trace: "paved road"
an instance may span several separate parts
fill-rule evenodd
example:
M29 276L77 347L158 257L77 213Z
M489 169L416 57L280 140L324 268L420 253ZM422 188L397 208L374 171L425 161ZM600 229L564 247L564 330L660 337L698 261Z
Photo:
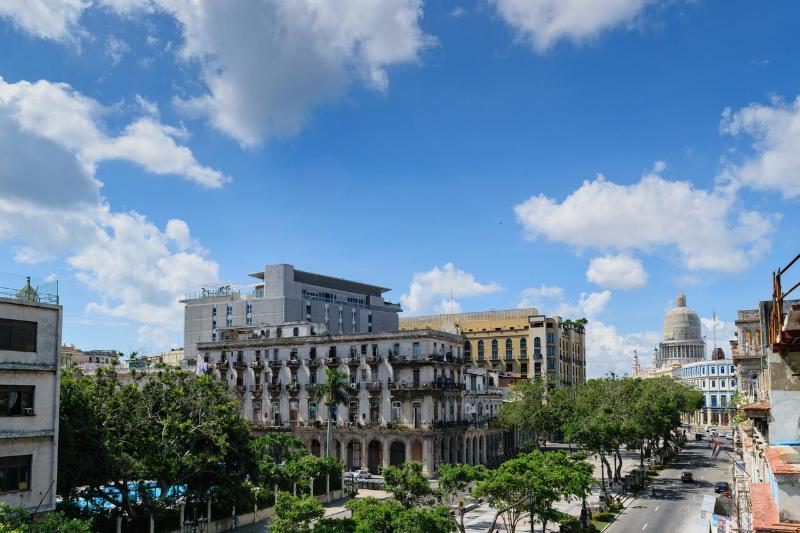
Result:
M605 532L612 533L626 533L630 532L661 533L688 532L693 531L693 525L699 517L703 495L714 494L714 483L719 480L726 480L732 483L732 465L730 456L723 451L715 458L711 458L711 451L708 447L708 441L691 442L653 481L657 495L651 496L649 492L633 501L619 516ZM682 471L692 471L695 483L682 483L680 479ZM730 442L723 441L723 447L730 452Z

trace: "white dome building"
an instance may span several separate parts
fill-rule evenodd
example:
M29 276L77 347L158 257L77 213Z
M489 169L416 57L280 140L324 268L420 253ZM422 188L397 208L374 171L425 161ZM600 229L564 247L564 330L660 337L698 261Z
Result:
M684 294L678 294L676 298L676 307L669 311L665 318L662 339L659 348L655 368L669 368L673 366L696 362L705 360L705 342L702 337L700 319L696 312L686 306L686 298Z

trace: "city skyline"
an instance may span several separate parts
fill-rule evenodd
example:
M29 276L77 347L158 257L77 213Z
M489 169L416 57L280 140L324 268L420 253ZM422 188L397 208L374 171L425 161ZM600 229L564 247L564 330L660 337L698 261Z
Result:
M555 10L549 19L507 0L449 6L394 1L347 20L359 7L345 2L340 14L318 7L297 13L266 2L253 19L281 30L264 37L236 6L225 16L204 10L205 17L158 1L107 2L84 8L72 3L49 17L27 17L22 9L0 6L0 67L0 208L0 272L59 277L64 314L63 340L81 347L153 351L181 344L184 293L210 283L251 283L246 275L272 262L392 288L386 299L401 303L407 315L528 307L570 318L587 317L587 375L629 372L635 348L643 358L658 344L663 317L680 291L701 318L710 354L712 312L718 313L717 344L727 351L737 312L770 297L770 272L788 261L797 243L785 214L798 207L800 107L796 51L800 38L791 30L799 8L785 1L780 9L764 10L741 1L724 4L625 1L602 13Z

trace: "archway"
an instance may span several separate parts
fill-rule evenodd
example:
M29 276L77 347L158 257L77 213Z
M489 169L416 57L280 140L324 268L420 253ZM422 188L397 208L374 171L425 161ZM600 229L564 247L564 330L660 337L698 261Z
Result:
M382 446L381 442L377 440L373 440L368 444L367 460L368 470L373 474L378 474L382 466Z
M401 466L406 460L406 448L404 443L400 441L394 441L390 447L390 465L395 466Z
M314 438L311 442L310 448L311 454L317 457L321 457L321 445L319 440L315 439Z
M361 457L362 453L360 441L352 440L347 443L346 460L346 465L348 470L356 470L361 469L362 462Z
M422 461L423 451L423 447L421 442L417 440L417 441L412 442L411 447L410 453L411 457L411 460L416 461Z
M479 449L478 451L479 444L479 440L477 436L472 439L472 465L476 465L480 463L479 456Z

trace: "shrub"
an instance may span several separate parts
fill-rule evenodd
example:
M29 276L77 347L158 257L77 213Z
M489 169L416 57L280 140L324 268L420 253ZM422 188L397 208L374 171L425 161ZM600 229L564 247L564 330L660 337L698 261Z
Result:
M609 512L597 512L593 514L592 519L594 521L610 522L614 520L616 514Z

